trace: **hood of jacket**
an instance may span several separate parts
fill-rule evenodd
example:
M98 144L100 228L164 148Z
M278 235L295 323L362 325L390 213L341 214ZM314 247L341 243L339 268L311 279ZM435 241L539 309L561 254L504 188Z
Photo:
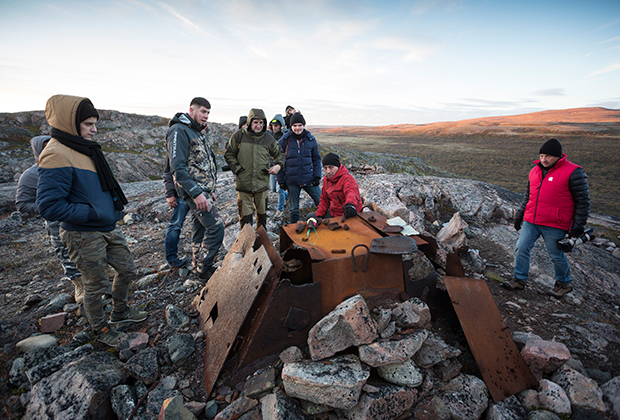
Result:
M265 114L262 109L251 109L248 115L248 122L247 127L243 130L251 136L262 136L266 132L267 128L267 122ZM255 133L250 129L252 120L257 120L255 119L263 120L264 123L262 131L258 133Z
M66 95L55 95L48 99L45 109L45 113L47 121L52 127L69 134L76 136L80 136L81 134L78 129L79 125L77 121L77 117L80 106L85 100L92 103L88 98Z
M206 129L207 125L203 126L200 125L190 117L188 113L182 113L180 112L175 114L175 116L171 119L169 123L169 128L176 124L182 124L187 126L191 128L196 131L200 132Z
M286 132L287 129L285 123L283 116L280 114L276 114L270 121L276 120L279 121L282 127L282 131L285 132Z
M44 147L45 143L51 139L51 137L46 135L40 135L42 136L37 136L31 139L30 142L31 146L34 156L37 160L42 151Z

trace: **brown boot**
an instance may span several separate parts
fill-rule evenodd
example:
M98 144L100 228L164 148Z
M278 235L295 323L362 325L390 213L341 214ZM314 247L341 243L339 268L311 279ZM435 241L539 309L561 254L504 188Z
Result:
M549 291L547 291L547 294L558 299L559 299L564 295L569 292L573 291L573 289L570 283L565 283L557 281L556 281L553 289Z
M507 282L503 282L502 285L503 286L509 290L520 290L524 289L527 284L528 283L524 281L516 278L512 280Z
M69 280L73 283L75 290L74 299L76 303L81 304L83 303L85 295L85 289L83 281L81 275L76 277Z

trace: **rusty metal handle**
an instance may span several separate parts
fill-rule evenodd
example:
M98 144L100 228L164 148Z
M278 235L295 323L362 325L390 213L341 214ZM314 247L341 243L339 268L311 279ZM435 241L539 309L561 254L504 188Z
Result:
M356 259L354 253L355 249L359 247L363 247L366 248L367 252L364 256L363 260L362 261L362 272L366 272L368 268L368 259L370 251L369 250L368 246L364 244L358 244L352 248L351 252L352 266L352 270L353 272L357 272L357 264Z

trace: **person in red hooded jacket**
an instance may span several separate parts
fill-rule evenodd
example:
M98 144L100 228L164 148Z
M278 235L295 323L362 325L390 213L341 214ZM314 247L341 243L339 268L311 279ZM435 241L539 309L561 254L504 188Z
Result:
M343 213L346 218L354 217L362 208L362 202L357 182L344 165L341 164L338 154L333 153L329 153L324 156L322 161L325 177L323 181L323 187L318 207L315 213L316 217L341 217Z
M590 207L590 197L586 174L582 167L569 161L566 155L562 153L562 147L558 139L550 139L539 149L540 159L534 162L535 166L530 171L526 194L515 216L515 229L521 231L515 250L515 259L514 280L502 284L510 290L522 289L526 286L529 276L530 252L538 238L542 235L551 261L554 267L556 283L554 288L546 293L558 299L573 290L569 264L563 251L558 248L557 242L563 239L567 233L569 237L579 237L584 234Z

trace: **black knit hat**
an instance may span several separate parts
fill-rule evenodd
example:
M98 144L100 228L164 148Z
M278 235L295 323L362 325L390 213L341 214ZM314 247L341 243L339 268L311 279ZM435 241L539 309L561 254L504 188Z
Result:
M322 162L323 166L327 166L329 165L337 167L340 167L340 160L338 155L330 152L330 153L326 154L323 159Z
M297 123L301 123L304 127L306 124L306 122L302 114L300 113L296 113L292 115L290 119L290 126L292 126Z
M247 116L240 116L239 118L239 122L238 127L240 130L243 126L243 125L247 124Z
M557 139L550 139L542 145L540 149L539 154L544 154L557 157L562 157L562 147L560 143Z
M80 125L83 121L91 117L95 117L99 120L99 115L97 110L94 107L92 103L89 99L84 99L79 105L76 114L76 124L77 132L79 133L81 132Z

